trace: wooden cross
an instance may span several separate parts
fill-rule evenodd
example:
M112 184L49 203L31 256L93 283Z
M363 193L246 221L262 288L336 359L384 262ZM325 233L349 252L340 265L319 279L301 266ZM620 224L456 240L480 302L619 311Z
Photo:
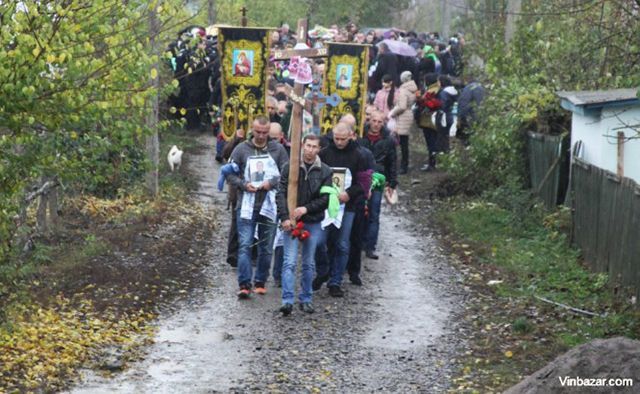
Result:
M291 151L288 182L287 205L291 217L297 205L297 194L299 178L300 158L302 126L302 112L305 105L304 90L305 85L297 82L293 86L285 85L286 93L293 102L291 138ZM324 48L313 49L283 50L275 50L271 52L274 61L283 60L287 60L296 57L316 58L328 56L328 50ZM298 42L306 42L307 30L307 19L299 19L298 22L297 32Z

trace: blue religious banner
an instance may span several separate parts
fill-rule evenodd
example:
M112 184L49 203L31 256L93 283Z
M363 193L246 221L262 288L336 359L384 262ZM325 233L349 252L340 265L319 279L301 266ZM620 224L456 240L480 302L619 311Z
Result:
M228 140L233 138L237 129L249 130L254 118L258 115L266 112L267 71L270 43L270 30L262 28L232 27L220 27L218 35L219 52L221 56L222 123L222 128L223 137Z
M334 43L328 43L328 62L325 69L323 92L324 96L338 96L342 101L334 106L326 106L322 108L321 123L321 131L323 135L331 130L343 115L350 113L356 118L356 132L362 136L365 116L365 108L367 96L369 45Z

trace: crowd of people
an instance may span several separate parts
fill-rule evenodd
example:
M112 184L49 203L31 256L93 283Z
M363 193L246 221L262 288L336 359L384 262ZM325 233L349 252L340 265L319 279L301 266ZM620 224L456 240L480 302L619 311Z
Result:
M328 134L321 136L310 132L302 139L300 169L295 208L291 213L287 205L290 145L288 139L292 105L283 88L287 75L287 63L271 63L265 114L256 116L249 130L238 129L235 137L220 150L218 159L226 163L221 169L221 176L229 185L231 215L227 262L237 268L239 299L250 299L252 294L266 294L270 271L274 286L282 290L281 314L291 315L295 301L295 283L298 252L301 247L301 270L298 300L300 311L313 313L313 294L326 286L331 297L344 297L343 278L346 273L352 285L363 286L362 259L378 260L377 249L383 200L392 201L399 182L398 176L410 172L409 143L411 131L416 127L422 130L429 153L421 170L435 170L438 154L449 151L450 130L456 121L457 137L467 145L477 105L484 97L484 89L478 82L461 75L464 38L458 34L445 43L435 34L418 34L389 30L379 36L375 30L361 31L352 23L345 28L314 29L309 34L308 46L317 46L326 41L370 43L372 56L364 135L355 134L356 114L345 114ZM273 47L290 48L296 45L295 35L285 25L271 36ZM394 54L391 41L400 41L414 48L415 56ZM323 61L314 63L314 83L321 83ZM457 102L457 120L454 109Z

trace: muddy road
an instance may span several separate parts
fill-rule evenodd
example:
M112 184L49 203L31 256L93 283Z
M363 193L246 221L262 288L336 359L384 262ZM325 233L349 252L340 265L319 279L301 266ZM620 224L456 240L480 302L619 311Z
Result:
M250 301L238 301L235 294L237 286L235 270L225 263L227 221L226 193L218 192L215 186L219 167L213 157L214 137L202 135L197 138L202 149L184 158L188 170L198 177L199 189L194 195L199 203L219 210L218 230L205 257L210 262L204 273L207 285L166 310L157 320L157 333L143 360L110 377L104 377L92 371L84 371L82 380L71 389L71 393L176 393L241 392L257 390L292 392L441 392L449 388L455 358L464 346L457 329L456 317L464 298L460 276L448 263L430 228L412 221L403 206L384 207L381 223L378 260L363 259L362 288L344 281L345 298L331 298L324 287L314 295L315 314L304 314L296 308L290 317L285 318L279 313L280 291L269 281L266 296L254 295Z

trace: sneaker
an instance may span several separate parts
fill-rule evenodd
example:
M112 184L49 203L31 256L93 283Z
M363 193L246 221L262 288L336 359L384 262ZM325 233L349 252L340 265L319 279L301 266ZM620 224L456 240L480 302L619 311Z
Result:
M265 283L263 282L256 282L254 288L255 286L254 292L257 294L264 295L266 294L266 290Z
M320 277L317 276L313 281L312 283L312 287L313 291L319 291L323 284L329 280L329 276L327 273L327 275Z
M306 302L308 303L303 303L299 304L299 306L300 310L306 313L310 313L308 314L314 313L315 310L313 306L310 302Z
M354 276L350 276L350 282L354 285L358 286L362 286L363 284L363 283L359 276L355 275Z
M340 286L329 286L329 295L333 297L339 298L344 296L344 293Z
M283 305L282 305L279 310L282 314L284 316L289 316L292 312L293 309L293 305L288 303Z
M372 251L366 251L365 253L366 257L370 259L377 260L379 259L379 256L377 255Z
M249 286L247 285L242 285L237 293L238 299L248 299L250 298L251 290Z

